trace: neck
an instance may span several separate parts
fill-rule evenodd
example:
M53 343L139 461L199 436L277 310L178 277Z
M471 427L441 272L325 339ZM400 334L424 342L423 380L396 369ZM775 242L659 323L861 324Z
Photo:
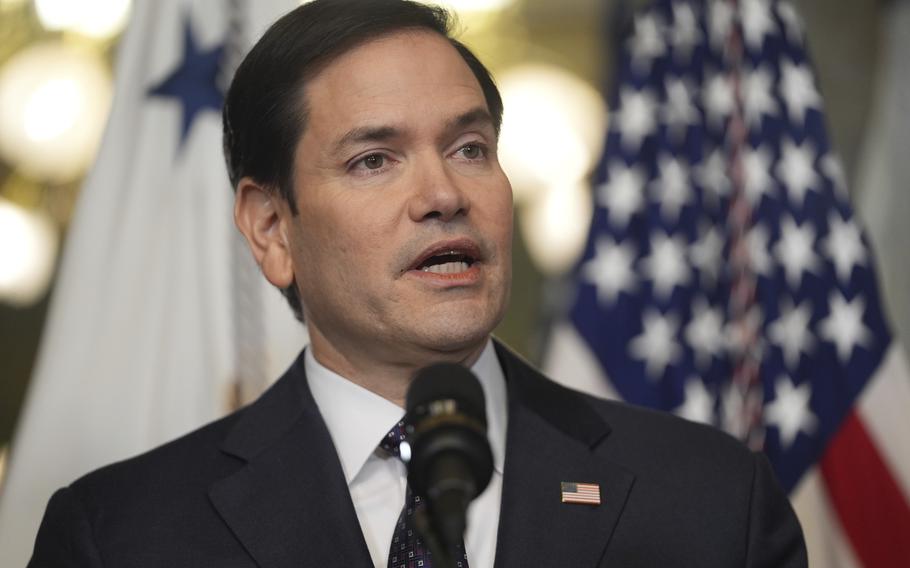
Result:
M434 363L445 362L456 363L469 367L478 360L489 338L485 337L476 343L459 349L448 351L420 348L395 350L383 349L380 357L366 350L357 352L343 351L338 349L316 330L310 327L310 345L314 358L323 366L352 382L404 408L407 391L418 370Z

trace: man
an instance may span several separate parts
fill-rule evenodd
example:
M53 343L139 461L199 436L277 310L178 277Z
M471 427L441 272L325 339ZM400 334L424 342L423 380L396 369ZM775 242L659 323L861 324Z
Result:
M225 151L236 194L235 218L266 278L282 290L307 325L312 343L281 379L253 405L149 453L90 474L53 495L36 542L31 566L409 566L417 563L397 552L413 549L406 522L410 499L403 463L379 443L402 417L403 397L416 371L433 362L448 361L472 367L485 391L494 467L492 483L470 508L463 552L473 568L495 566L806 566L800 527L766 462L721 433L668 416L583 396L550 382L489 336L505 311L510 285L511 189L495 157L502 103L487 70L450 35L444 12L400 0L380 2L318 0L297 9L274 24L240 66L228 94L224 113ZM596 485L600 504L562 502L562 482Z

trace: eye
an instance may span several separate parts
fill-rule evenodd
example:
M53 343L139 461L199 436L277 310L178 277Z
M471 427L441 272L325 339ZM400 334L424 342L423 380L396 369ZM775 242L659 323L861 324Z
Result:
M352 161L348 166L349 173L360 176L377 175L386 171L396 163L395 159L382 152L375 151Z
M385 160L384 156L380 154L370 154L362 159L362 163L367 169L374 170L381 168L384 164Z
M485 149L481 144L475 143L467 143L458 150L462 157L468 160L479 160L484 158L486 153Z

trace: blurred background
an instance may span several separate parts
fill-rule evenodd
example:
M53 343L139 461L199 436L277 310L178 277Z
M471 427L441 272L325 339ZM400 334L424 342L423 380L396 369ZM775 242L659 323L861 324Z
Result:
M119 38L129 17L132 0L0 0L0 293L0 446L8 446L29 380L66 231L84 177L95 156L110 106L113 68ZM534 361L539 361L547 326L561 298L556 284L577 260L583 246L590 214L588 178L601 150L607 117L605 97L611 77L619 3L590 0L468 0L450 3L460 15L465 42L477 51L496 77L506 97L507 121L501 148L519 208L516 218L515 284L510 312L497 334ZM831 136L842 157L847 174L853 179L870 111L880 57L885 0L797 0L793 3L805 20L809 46L825 101ZM570 137L572 163L551 154L544 171L539 171L538 141L562 141ZM544 115L551 131L543 132L537 118ZM529 137L520 124L532 124L537 134ZM579 187L562 191L556 183L575 184ZM627 2L630 8L647 2Z
M583 253L593 209L592 182L611 116L606 111L621 39L631 26L632 13L648 1L559 0L454 0L444 3L459 13L463 39L493 71L504 97L506 114L499 154L515 190L516 215L514 283L510 312L496 333L532 361L541 362L553 323L565 312L571 299L570 277ZM81 191L96 157L115 94L115 69L126 24L141 11L142 2L127 0L0 0L0 479L35 365L50 300L54 298L61 255L68 247L67 234ZM863 179L867 179L874 126L887 66L888 21L897 3L884 0L793 0L793 4L804 22L809 53L814 65L832 143L842 159L851 201L863 212ZM887 312L897 334L906 337L910 305L903 275L889 266L879 266ZM869 239L896 266L908 242L897 242L873 228ZM251 393L240 392L220 407L225 411ZM267 22L260 22L244 31L250 37ZM178 34L172 39L176 50L185 49ZM182 132L181 143L192 145L195 139ZM864 209L889 208L879 202ZM151 59L149 67L165 69ZM906 208L907 200L890 205ZM200 39L195 49L206 51Z

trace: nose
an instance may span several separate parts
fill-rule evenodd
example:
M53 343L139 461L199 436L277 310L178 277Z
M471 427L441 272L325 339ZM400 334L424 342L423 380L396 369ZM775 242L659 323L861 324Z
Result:
M411 219L417 223L431 219L447 222L467 214L470 208L470 201L463 188L459 184L464 182L459 177L457 173L447 168L444 157L433 157L421 161L420 167L417 169L414 181L414 193L409 205L409 214Z

